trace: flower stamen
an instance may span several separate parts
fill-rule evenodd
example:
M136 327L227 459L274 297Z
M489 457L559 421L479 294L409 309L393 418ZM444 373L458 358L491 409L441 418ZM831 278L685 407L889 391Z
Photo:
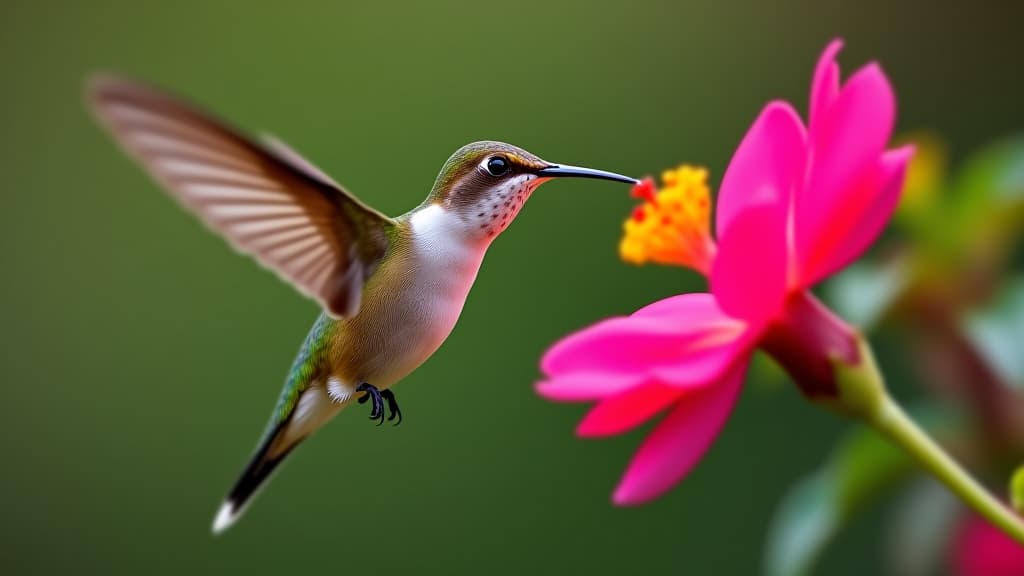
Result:
M624 224L624 233L619 247L620 257L626 262L639 265L649 262L690 267L704 274L708 273L715 246L709 232L710 212L710 193L707 183L708 172L705 168L683 165L676 169L664 171L661 178L663 187L658 191L652 178L647 178L633 187L631 194L644 202L635 208Z

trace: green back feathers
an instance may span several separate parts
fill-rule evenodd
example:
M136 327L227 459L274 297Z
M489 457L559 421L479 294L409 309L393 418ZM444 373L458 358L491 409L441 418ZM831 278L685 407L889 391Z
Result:
M286 384L282 392L269 423L267 433L271 433L277 426L288 419L294 410L301 394L306 390L317 375L318 370L322 368L321 363L324 359L324 353L328 346L335 327L338 324L325 313L321 313L305 339L288 373Z

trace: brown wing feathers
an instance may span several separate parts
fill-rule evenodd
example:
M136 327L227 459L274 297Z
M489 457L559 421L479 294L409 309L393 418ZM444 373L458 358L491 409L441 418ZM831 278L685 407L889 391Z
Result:
M362 204L285 144L275 142L270 151L210 116L172 96L139 83L111 77L99 77L89 84L89 98L96 115L128 153L139 160L151 175L172 193L184 206L225 237L237 250L251 255L319 303L334 317L352 316L357 312L364 279L370 275L387 248L387 230L394 222Z

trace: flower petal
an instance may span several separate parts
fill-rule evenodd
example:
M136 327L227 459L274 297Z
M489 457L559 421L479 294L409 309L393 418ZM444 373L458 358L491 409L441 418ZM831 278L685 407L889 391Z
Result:
M651 368L649 381L606 397L588 413L577 429L577 435L588 437L613 435L626 432L649 419L680 398L710 386L716 386L737 367L747 365L759 334L756 330L745 329L738 333L723 334L719 337L711 336L704 347L681 355L677 363L661 367Z
M555 378L537 383L535 387L537 393L548 400L566 402L592 401L615 395L632 388L644 382L647 378L643 373L615 373L596 371L581 371L563 374Z
M674 357L689 344L703 336L703 326L689 324L678 319L671 321L659 317L641 318L619 317L608 319L563 338L548 350L541 362L541 370L550 377L557 377L576 372L628 374L643 372L650 366Z
M659 300L642 308L632 314L631 318L655 318L659 317L676 322L683 319L690 324L699 324L714 323L726 317L718 305L713 295L708 293L688 293Z
M702 385L719 377L732 363L736 354L731 343L745 331L745 324L724 314L711 294L687 294L663 300L642 309L632 316L609 319L566 337L551 348L542 361L542 370L548 378L536 385L537 393L549 399L559 401L583 401L604 399L628 393L638 386L654 381L678 388Z
M742 319L756 326L771 318L781 310L787 290L789 259L787 243L787 208L781 205L767 205L748 209L736 216L720 241L717 255L713 264L711 282L712 291L724 311L728 314Z
M734 154L723 178L716 207L716 236L721 240L738 215L750 207L766 204L788 206L794 186L801 182L806 153L806 132L797 114L788 103L777 101L768 104L750 128Z
M825 48L818 61L814 73L811 89L809 108L809 129L813 132L820 122L820 118L834 102L839 93L839 83L840 73L838 65L835 61L837 55L843 46L843 40L835 39Z
M950 558L954 569L950 572L958 576L1008 576L1024 574L1024 549L1015 541L990 523L971 512L964 519L954 532Z
M842 220L835 222L821 242L822 249L814 251L808 258L801 279L802 287L808 287L834 273L848 264L866 250L882 231L898 204L905 180L906 170L914 151L912 145L885 152L870 177L862 185L862 191L850 198L862 201L861 205L845 207L842 211Z
M648 372L653 379L676 387L698 386L720 378L722 373L733 365L735 360L748 352L747 348L751 340L747 324L726 314L722 310L713 294L705 293L689 293L657 301L635 312L631 318L646 318L661 317L675 323L683 323L692 328L698 328L702 334L702 338L691 342L684 355L680 354L674 361L661 365L650 365Z
M878 64L869 64L856 73L843 88L832 105L819 114L810 137L810 155L812 159L806 185L798 192L794 205L795 246L799 265L799 278L803 278L807 261L814 251L830 252L838 247L822 243L836 222L848 217L846 206L867 203L855 196L864 192L862 184L876 166L891 135L895 114L895 99L890 85Z
M656 498L681 480L701 458L716 437L734 405L743 381L745 366L737 368L715 386L687 393L680 398L673 409L645 440L631 462L612 498L617 505L639 504Z
M718 381L735 366L740 363L747 363L762 333L762 326L743 325L741 329L734 332L722 333L716 342L709 340L702 343L706 347L688 354L685 362L681 362L652 369L649 375L655 380L667 383L677 387L698 387Z
M685 393L685 389L655 381L645 384L604 400L591 409L577 427L577 435L585 437L595 437L619 434L627 431L649 419L668 406Z
M705 347L703 343L711 336L723 341L730 335L739 333L743 329L744 323L723 313L714 297L706 293L680 295L660 301L639 310L633 316L608 319L565 337L550 348L541 361L541 369L548 376L555 377L578 372L606 372L628 374L646 371L652 367L667 363L676 364L681 353Z

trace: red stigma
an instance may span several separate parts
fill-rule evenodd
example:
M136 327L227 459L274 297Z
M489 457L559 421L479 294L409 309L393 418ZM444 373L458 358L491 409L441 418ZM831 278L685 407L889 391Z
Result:
M656 190L654 182L652 178L646 177L638 183L633 186L631 190L631 195L635 198L651 202L654 201L656 194Z

